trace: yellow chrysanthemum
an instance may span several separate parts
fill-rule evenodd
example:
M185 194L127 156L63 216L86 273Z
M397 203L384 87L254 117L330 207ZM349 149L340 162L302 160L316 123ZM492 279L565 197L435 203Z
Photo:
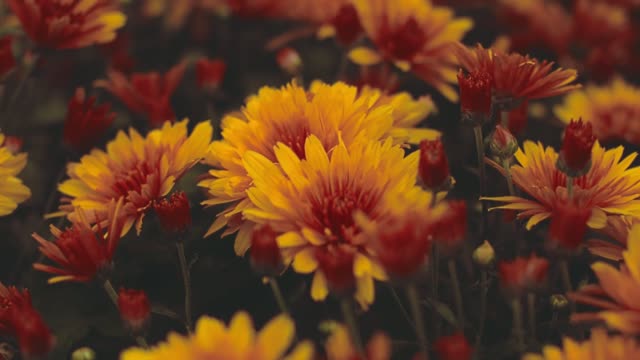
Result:
M294 339L295 329L294 322L285 315L277 316L270 321L256 334L250 316L245 312L239 312L234 315L228 327L218 319L204 316L199 319L194 334L188 337L173 333L169 335L167 341L148 349L134 348L123 351L120 360L197 360L206 359L215 360L313 360L313 345L309 342L303 342L299 344L286 356L286 352Z
M146 137L142 137L137 131L131 128L128 135L123 131L119 132L114 140L107 144L106 151L95 149L81 158L80 162L68 164L67 174L70 178L59 185L59 191L68 197L60 208L62 214L72 215L74 208L81 208L91 215L90 223L105 221L109 202L124 198L122 213L126 218L123 233L127 233L135 221L137 230L141 229L143 216L154 200L158 199L170 192L178 178L203 158L210 144L213 130L209 121L198 123L190 136L187 129L188 119L174 124L166 122L161 129L152 130Z
M30 189L24 185L20 179L16 177L24 168L27 162L27 153L13 154L10 149L6 147L4 134L0 133L0 216L4 216L12 213L17 207L21 203L28 199L31 195Z
M633 153L623 159L624 148L620 147L606 151L597 141L592 150L592 166L587 174L574 180L574 197L579 204L593 208L593 214L588 224L593 228L601 228L606 226L606 215L624 215L640 217L640 167L630 167L637 155ZM552 210L560 203L567 202L566 175L556 168L558 153L551 147L546 147L539 143L525 141L523 149L519 149L515 156L519 164L510 167L514 184L532 198L529 199L517 196L504 196L483 198L487 200L507 203L493 209L505 209L518 211L518 219L529 219L526 225L527 229L550 217Z
M351 360L360 358L355 347L352 343L348 330L344 325L338 324L331 333L325 344L325 348L328 360ZM388 336L381 332L377 332L370 339L366 347L366 359L371 360L390 360L392 351L391 341Z
M350 53L351 60L361 65L371 65L384 61L392 62L401 69L406 71L411 70L451 100L457 100L457 93L450 84L455 83L457 70L455 66L456 58L450 48L453 43L460 41L473 24L469 18L455 18L453 12L450 8L431 5L431 1L415 0L353 0L355 6L366 34L377 47L377 51L364 47L353 49Z
M640 346L636 340L630 337L616 336L609 336L605 329L597 328L592 331L590 339L580 343L570 338L564 337L562 347L552 346L544 346L542 354L527 354L521 360L623 360L640 358Z
M222 122L222 140L213 142L206 161L216 169L209 172L211 178L201 182L200 186L207 188L210 196L203 204L209 206L220 204L231 204L221 212L206 234L210 235L227 225L224 236L238 231L235 249L238 254L243 254L249 246L249 238L253 224L242 219L241 212L245 209L253 206L247 198L246 191L252 182L241 159L247 151L254 151L275 162L274 146L280 142L289 146L299 158L304 158L304 141L311 134L315 135L327 150L338 144L338 136L348 146L359 136L374 139L393 138L395 142L418 142L423 139L433 139L440 135L438 131L412 128L427 115L433 107L429 99L414 100L407 94L403 93L392 96L383 95L379 90L368 89L359 94L357 88L341 83L330 85L315 81L308 91L294 83L279 89L267 87L261 89L257 95L250 98L241 114L227 115Z
M351 277L355 279L355 297L365 309L374 299L374 279L385 280L386 274L375 259L369 237L363 236L362 229L354 222L354 213L361 213L374 222L387 211L382 197L414 191L417 173L418 151L406 157L403 148L394 144L390 138L385 141L358 141L348 148L343 142L327 151L320 138L310 135L304 145L304 159L290 147L280 142L274 149L277 165L272 160L257 152L247 152L242 159L254 186L247 191L250 200L256 207L243 210L244 215L251 221L270 224L275 230L283 233L277 240L286 260L293 260L293 268L296 272L304 274L314 273L311 289L311 297L318 302L325 299L329 292L328 275L340 277ZM319 263L327 254L349 254L353 259L353 273L326 274L319 268Z
M567 124L573 119L580 118L592 124L594 135L601 140L624 140L634 144L640 144L640 96L640 88L628 84L621 78L616 78L607 86L588 85L582 90L572 92L566 96L563 104L556 106L554 110L557 117Z

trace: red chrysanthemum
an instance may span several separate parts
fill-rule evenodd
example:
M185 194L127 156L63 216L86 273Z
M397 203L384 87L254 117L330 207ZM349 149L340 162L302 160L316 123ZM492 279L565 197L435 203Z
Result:
M151 312L151 308L149 300L145 291L120 288L118 295L118 308L122 319L126 326L136 333L142 330L150 318Z
M433 241L446 252L451 252L460 248L465 239L467 231L467 206L465 202L460 200L455 201L450 201L445 204L446 207L441 216L434 226Z
M565 130L559 160L559 168L570 176L582 175L587 168L591 159L592 149L595 143L595 137L593 134L591 123L585 122L580 119L577 121L571 121Z
M550 240L553 244L558 245L566 249L573 250L578 248L583 242L587 229L587 223L591 216L592 210L589 206L578 205L572 202L558 204L553 210L551 216L551 221L549 229Z
M15 67L16 63L12 48L13 41L13 37L9 36L5 36L0 39L0 78L7 74L11 70Z
M503 261L498 264L498 268L502 286L511 291L518 292L523 290L540 286L546 279L549 266L548 260L531 255L529 258L519 257L511 261Z
M198 87L202 89L216 89L222 81L226 70L226 66L225 62L219 59L213 59L211 60L204 58L198 60L196 63L196 76Z
M189 202L185 193L181 191L173 194L169 197L153 203L154 209L159 219L161 224L167 232L180 232L185 230L190 226L192 221Z
M419 174L426 188L435 191L444 187L450 177L448 159L441 140L440 138L435 140L423 140L420 144Z
M283 260L281 252L276 239L279 234L273 230L272 226L266 225L262 225L254 229L252 236L250 255L251 263L252 267L258 272L267 276L275 276L283 270Z
M104 104L96 107L96 97L92 96L87 98L84 89L78 88L75 93L74 97L69 101L66 119L63 132L63 141L74 150L82 154L93 147L100 138L112 124L115 118L115 113L110 112L110 104Z
M456 333L449 336L443 336L437 339L434 344L434 347L438 355L438 360L470 360L473 353L473 349L465 337L463 333Z
M473 114L482 114L480 115L490 116L491 112L493 79L491 74L483 70L479 70L471 72L465 75L461 69L457 76L460 90L460 103L462 111Z

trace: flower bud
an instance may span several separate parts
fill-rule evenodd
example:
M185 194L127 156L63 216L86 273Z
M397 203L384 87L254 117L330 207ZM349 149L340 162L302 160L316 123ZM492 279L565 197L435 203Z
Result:
M186 230L192 223L189 202L184 192L176 192L169 197L154 203L154 208L162 226L168 232L181 232Z
M111 112L110 104L97 105L95 96L87 97L83 88L77 88L74 96L69 102L63 132L63 142L78 153L84 153L95 145L105 133L115 119L115 113Z
M281 252L276 240L278 235L269 225L258 226L253 232L250 254L250 259L252 267L259 273L265 276L275 276L282 272L284 266L283 263Z
M315 252L315 257L318 263L320 270L325 277L330 290L334 293L341 296L350 294L355 290L356 280L353 272L354 256L353 252L348 249L337 246L335 247L324 247L318 248Z
M423 140L420 144L419 174L426 188L432 191L437 191L445 188L449 184L450 178L448 159L440 138L435 140Z
M554 310L560 310L564 309L569 305L569 301L564 295L560 294L555 294L550 297L550 303L551 305Z
M302 60L298 52L294 49L289 47L285 47L278 51L276 58L277 62L281 69L290 75L294 76L300 74L303 64Z
M21 137L15 136L6 136L5 139L4 145L8 151L9 150L14 155L18 154L21 150L24 143L24 141Z
M450 336L444 336L440 337L435 341L434 346L439 360L467 360L471 359L473 350L463 333L457 333Z
M567 203L559 203L553 210L551 216L551 220L549 228L550 241L554 244L568 250L576 250L582 243L587 230L587 222L591 215L591 208L577 205L573 202Z
M434 225L433 241L446 253L452 253L461 247L465 239L467 231L467 204L463 201L449 201L442 206L446 206L446 208Z
M96 354L94 350L88 347L84 347L77 349L73 352L71 356L71 360L95 360L96 358Z
M517 293L527 289L535 288L541 286L546 279L549 266L548 260L531 255L529 258L519 257L512 261L503 261L499 263L498 268L502 286L506 289L512 292Z
M578 121L572 120L565 130L563 141L557 163L557 168L569 176L574 177L578 177L584 175L589 171L591 164L590 164L592 149L595 142L595 138L592 131L592 125L579 119Z
M475 263L482 266L487 266L493 263L495 259L495 253L494 249L486 239L484 242L473 251L472 257Z
M144 291L127 289L121 288L118 294L118 306L122 320L127 327L135 333L138 333L142 331L150 318L150 305L148 297Z
M496 157L501 160L506 160L511 159L518 149L518 142L516 138L506 129L500 125L497 125L490 139L489 146L492 154Z
M0 39L0 78L4 77L8 72L15 68L16 63L15 58L13 52L13 36L5 36Z
M204 58L198 60L196 63L196 76L198 87L205 90L212 91L218 88L223 79L226 69L226 64L221 60L217 59L209 60Z
M476 71L465 75L462 69L458 74L458 81L460 92L460 101L463 117L469 117L471 125L480 125L486 121L491 115L492 94L493 80L492 75L483 70Z
M363 29L359 19L359 17L355 8L352 4L347 3L338 10L336 15L331 22L332 26L334 27L337 40L344 45L351 45L362 33Z

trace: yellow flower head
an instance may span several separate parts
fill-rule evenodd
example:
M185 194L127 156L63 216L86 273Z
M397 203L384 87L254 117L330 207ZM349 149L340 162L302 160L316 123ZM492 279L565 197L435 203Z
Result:
M344 325L339 324L333 330L325 344L325 348L327 356L327 360L346 360L359 359L360 357L351 341L351 338L347 329ZM366 359L371 360L390 360L392 350L390 338L385 334L381 332L376 332L371 338L365 349L366 353Z
M310 294L315 301L322 301L328 294L330 284L336 282L333 276L354 278L356 298L364 308L374 300L374 288L373 279L384 280L386 275L375 259L369 237L363 236L362 229L355 223L354 214L361 213L374 222L386 212L383 196L411 192L416 186L418 151L406 157L403 148L394 144L390 138L385 141L359 141L348 147L342 142L329 151L316 135L310 135L304 144L305 158L301 158L290 146L280 143L274 149L278 166L272 160L257 152L247 152L242 159L254 186L247 191L250 200L256 207L244 209L244 214L249 220L259 223L267 223L282 234L277 240L285 259L293 259L293 270L303 274L314 273ZM319 266L324 255L335 251L346 252L353 256L352 274L344 273L324 273Z
M452 9L432 5L430 1L416 0L353 0L364 31L377 47L377 51L362 47L354 49L350 54L351 60L361 65L371 65L384 61L394 62L401 70L412 70L421 78L451 100L457 100L457 92L449 85L456 82L455 56L451 51L450 46L461 39L472 26L472 21L467 18L455 18Z
M242 220L241 211L253 206L247 198L246 191L250 186L252 180L247 174L242 158L247 151L255 151L273 162L277 161L274 148L279 142L286 145L300 158L305 158L305 138L314 134L327 151L337 145L340 137L347 147L359 137L378 139L393 138L395 142L418 142L423 139L436 137L440 134L434 130L412 128L430 112L432 105L428 99L413 100L408 94L398 94L391 97L384 95L378 90L368 89L359 94L357 88L341 83L330 85L315 81L308 91L294 83L278 89L267 87L261 89L257 95L249 98L242 112L226 116L222 122L222 140L213 142L205 160L216 169L209 171L211 178L201 182L200 186L208 189L210 199L205 201L204 205L230 204L227 209L220 213L206 235L212 234L226 225L227 229L223 236L238 231L235 250L239 254L243 254L249 246L249 237L254 224Z
M597 328L592 331L591 338L581 343L579 343L572 339L565 337L562 343L562 347L552 346L544 346L542 354L527 354L521 360L584 360L588 359L601 360L623 360L640 358L640 346L636 340L630 337L616 336L608 336L606 329Z
M194 334L187 337L173 333L169 335L167 341L149 349L135 348L128 349L121 354L120 360L198 360L202 359L219 360L313 360L313 345L309 342L303 342L299 344L286 356L286 352L294 339L295 327L294 322L288 317L284 315L277 316L268 322L260 331L256 333L249 315L245 312L237 312L232 319L228 327L220 320L206 316L201 317L198 321Z
M621 78L616 78L607 86L588 85L583 90L575 91L566 96L563 104L556 106L554 110L557 117L568 124L572 118L580 117L592 124L594 135L601 140L624 140L637 145L640 144L640 102L640 88L628 84Z
M0 132L0 216L4 216L12 213L17 207L21 203L28 199L31 195L29 188L24 185L20 179L16 177L24 168L27 162L27 153L13 154L11 150L5 145L5 135Z
M574 198L579 204L592 208L593 213L588 225L593 228L601 228L606 226L606 215L624 215L640 217L640 167L630 167L637 155L636 152L623 158L624 149L620 147L606 151L597 141L592 150L592 165L588 173L574 180ZM567 202L566 175L556 168L558 153L551 147L546 147L539 143L525 141L523 149L518 150L515 156L519 164L510 166L514 184L530 197L506 196L483 198L487 200L501 202L506 204L493 209L505 209L518 211L518 219L529 219L526 226L529 229L551 216L551 212L558 204Z
M60 206L61 213L73 218L73 208L80 208L86 211L90 223L97 223L106 220L108 205L112 200L125 199L121 214L126 218L123 233L127 233L135 221L138 232L141 228L143 216L152 203L171 191L177 179L204 157L210 143L213 130L209 121L198 123L190 136L187 129L188 119L174 124L166 122L161 129L152 130L145 138L132 128L127 135L123 130L117 134L116 138L107 144L106 151L95 149L81 158L80 162L68 164L67 174L70 178L59 185L59 191L68 197L65 204Z

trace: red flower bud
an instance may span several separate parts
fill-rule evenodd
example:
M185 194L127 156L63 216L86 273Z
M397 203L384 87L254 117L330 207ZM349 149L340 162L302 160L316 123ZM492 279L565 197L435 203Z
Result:
M542 285L546 279L549 266L549 262L545 259L532 255L528 258L520 257L512 261L503 261L499 263L498 268L502 286L507 289L514 292L518 292Z
M375 235L374 246L378 256L378 260L385 270L392 278L401 279L408 279L418 272L425 263L430 252L432 242L430 238L431 232L431 224L416 216L414 217L404 217L385 224L379 227Z
M277 62L281 69L282 69L290 75L298 75L302 69L303 64L300 55L294 48L286 47L279 50L276 56Z
M509 111L508 116L508 127L509 131L513 134L519 134L523 131L526 126L528 118L528 101L525 99L521 101L518 107Z
M433 240L447 252L452 252L458 249L463 243L465 239L467 231L467 207L465 201L449 201L444 205L447 206L440 218L435 224L434 229Z
M75 151L79 153L83 153L93 147L100 139L111 125L115 118L115 113L110 111L110 104L104 104L96 107L96 98L93 96L87 98L84 89L77 87L74 97L69 101L67 114L63 132L63 141Z
M0 77L2 77L15 67L16 63L12 48L13 42L13 36L5 36L0 39Z
M550 239L552 243L569 250L575 250L581 245L585 236L587 229L587 222L591 215L591 208L584 206L579 206L572 202L559 204L553 209L551 216L551 221L549 229Z
M350 294L355 288L356 279L353 272L354 256L353 252L341 247L322 247L315 250L315 257L318 263L320 270L325 277L328 285L331 291L339 295L343 295Z
M192 221L191 216L189 202L185 193L183 192L176 192L169 197L154 203L154 208L162 225L167 232L180 232L185 230L190 226Z
M435 341L434 346L439 360L470 360L472 355L473 350L463 333L457 333L450 336L442 336Z
M122 320L135 334L142 331L150 318L150 308L151 310L149 299L144 291L120 288L118 295L118 306Z
M423 140L420 144L419 174L426 188L435 191L441 189L447 185L450 176L448 160L442 143L440 139L431 141L427 140Z
M4 145L13 155L17 154L21 151L24 141L21 137L13 136L6 136L5 138Z
M481 70L470 73L465 76L462 70L458 74L458 80L460 92L460 102L462 111L467 113L490 116L491 112L492 94L493 79L491 75L485 71Z
M352 4L345 4L340 9L337 14L331 22L336 32L336 37L339 42L344 45L350 45L362 34L363 30L356 10Z
M279 274L283 269L283 262L281 252L276 240L278 235L269 225L263 225L255 229L252 235L252 240L250 256L252 267L258 272L266 276L274 276Z
M578 121L572 120L565 130L563 141L560 153L558 166L560 170L573 177L579 176L585 173L589 170L592 150L595 140L592 130L592 125L579 119Z
M202 58L196 62L196 77L199 88L204 89L216 89L223 80L226 69L226 65L223 61L218 59L210 60Z
M500 125L497 125L491 137L489 146L491 151L493 155L502 160L507 159L511 159L515 153L518 149L518 142L516 138L506 129Z

